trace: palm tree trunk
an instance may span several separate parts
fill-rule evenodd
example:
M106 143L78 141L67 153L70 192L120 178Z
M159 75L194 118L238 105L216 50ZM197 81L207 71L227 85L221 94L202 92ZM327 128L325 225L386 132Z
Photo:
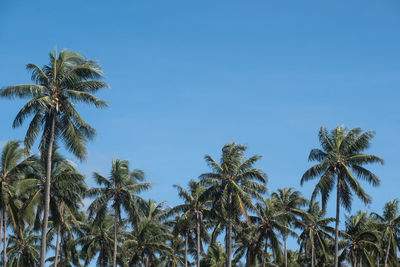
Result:
M287 247L287 235L285 232L284 237L284 251L285 263L285 267L288 267L288 262Z
M352 265L353 267L357 267L357 258L355 253L353 249L352 252Z
M232 261L231 257L232 251L232 222L231 213L229 210L228 217L228 224L226 228L226 235L225 239L226 245L226 267L232 267ZM229 197L229 209L231 208L232 200L232 195L230 192Z
M55 255L54 266L55 267L57 267L58 262L59 250L59 243L61 228L61 224L58 224L57 229L56 247Z
M1 205L1 209L0 216L1 216L0 221L0 248L2 244L3 225L4 211L3 205Z
M113 267L116 267L117 248L117 229L118 225L119 213L116 209L115 211L114 226L114 243L113 260Z
M59 235L61 236L60 239L61 239L59 251L59 256L60 260L59 261L61 265L63 261L62 256L63 258L63 246L64 238L63 236L64 232L63 232Z
M267 253L268 246L267 239L266 240L264 252L263 261L263 267L266 267L266 263Z
M387 265L389 255L390 247L391 239L389 239L389 240L386 253L385 258L384 266L387 267L388 267L388 263Z
M335 250L334 263L334 267L338 267L338 251L339 233L339 224L340 206L340 180L339 175L338 173L337 190L336 209L335 229Z
M311 236L311 267L314 267L315 265L315 248L313 238L313 236Z
M41 267L45 267L46 251L47 245L46 240L48 224L50 197L51 170L52 160L52 153L55 134L55 125L56 119L55 114L51 114L51 127L49 144L47 154L46 178L45 190L44 210L41 241L40 264Z
M4 230L3 247L3 266L6 266L7 260L7 219L8 221L7 215L7 211L5 207L4 210Z
M185 254L184 259L185 263L185 267L188 267L188 259L187 261L188 255L188 240L189 230L187 230L185 234Z
M200 227L201 216L198 212L197 214L196 222L197 246L197 267L200 267L200 260L201 244Z

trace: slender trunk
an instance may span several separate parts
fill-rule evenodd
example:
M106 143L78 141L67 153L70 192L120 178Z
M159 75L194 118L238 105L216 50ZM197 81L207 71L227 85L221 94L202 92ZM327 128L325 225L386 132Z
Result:
M362 267L363 266L362 261L362 254L360 257L360 267Z
M196 223L197 246L197 267L200 267L200 258L201 244L200 227L201 216L198 212L197 214Z
M57 267L59 254L59 243L61 228L61 224L59 223L57 227L57 232L56 245L55 258L54 263L54 267Z
M285 263L285 267L288 267L288 262L287 247L287 235L285 232L284 237L284 253Z
M334 267L338 267L338 251L339 233L339 228L340 202L340 180L339 175L338 173L337 190L336 209L335 229L335 252L334 263Z
M187 261L188 255L188 242L189 234L189 230L187 230L185 234L185 254L184 259L185 263L185 267L188 267L188 259Z
M55 125L56 119L55 114L51 114L51 128L49 144L47 154L46 178L45 189L44 210L41 241L40 264L41 267L45 267L46 252L47 246L46 238L47 234L48 222L49 213L50 195L51 172L52 158L52 154L55 132Z
M225 239L226 243L226 267L232 267L232 261L231 257L232 251L232 222L231 213L229 210L228 217L228 224L226 228L226 235ZM232 196L230 193L229 198L229 209L230 209L232 201Z
M114 226L114 243L113 260L113 267L116 267L117 249L117 230L119 217L119 213L116 209L115 211Z
M388 260L390 248L391 239L389 239L386 253L385 258L384 266L387 267L388 267Z
M267 251L268 247L267 238L266 240L264 252L263 263L263 267L266 267Z
M314 267L315 265L315 253L314 238L312 234L311 237L311 267Z
M59 261L61 265L62 267L63 265L63 258L62 260L63 254L63 244L64 240L63 236L64 232L61 232L60 237L61 235L60 239L61 239L59 251Z
M7 219L8 221L7 215L8 217L7 211L5 206L3 213L4 211L4 230L3 247L3 266L6 266L7 260Z
M145 266L148 267L149 267L149 257L146 257L145 262Z
M1 205L1 209L0 216L1 216L0 221L0 248L2 244L3 225L4 211L3 205Z

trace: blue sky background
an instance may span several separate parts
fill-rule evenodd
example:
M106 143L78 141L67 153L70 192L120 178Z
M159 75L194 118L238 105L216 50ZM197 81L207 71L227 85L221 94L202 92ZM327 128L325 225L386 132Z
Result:
M383 166L371 166L383 182L377 189L362 183L374 199L370 207L364 207L358 200L354 200L353 211L364 209L381 210L385 202L399 196L400 181L399 177L400 121L399 99L400 65L400 1L206 1L38 1L0 0L0 86L29 82L29 75L25 69L27 63L45 64L48 60L48 54L55 46L80 52L88 58L98 60L102 66L111 89L104 90L98 95L110 103L110 109L98 110L81 106L79 110L84 118L98 130L98 135L88 147L88 159L79 168L90 177L93 170L108 175L112 157L130 160L132 168L142 168L155 187L143 196L166 201L172 205L179 202L173 184L186 184L189 179L209 170L203 159L206 153L218 159L223 145L232 141L248 145L248 156L256 154L264 156L257 166L265 170L269 177L268 186L271 192L278 188L294 186L309 197L315 183L309 183L301 188L299 184L301 175L311 164L307 162L309 150L318 146L317 134L320 126L325 125L330 129L342 124L349 128L360 127L365 130L375 129L376 134L369 152L381 156L387 163ZM27 124L20 129L11 129L12 121L23 102L0 99L0 145L10 139L23 139ZM329 201L329 215L334 215L334 198ZM89 177L88 185L95 185Z

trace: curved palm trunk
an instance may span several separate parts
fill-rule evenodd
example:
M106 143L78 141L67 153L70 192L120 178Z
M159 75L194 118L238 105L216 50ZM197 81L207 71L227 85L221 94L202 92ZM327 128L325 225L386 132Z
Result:
M3 210L4 216L4 231L3 248L3 266L6 266L7 260L7 218L7 211L4 207L4 212Z
M200 260L201 244L200 227L201 214L197 214L196 226L197 236L197 267L200 267Z
M387 267L388 267L388 263L387 265L389 255L390 247L391 239L389 239L389 240L386 253L385 258L384 266Z
M46 178L45 190L44 210L42 230L41 241L40 264L41 267L45 267L46 251L47 246L46 239L48 224L50 197L51 170L52 160L52 153L55 134L55 126L56 118L53 113L51 116L51 128L49 144L47 154Z
M339 224L340 206L340 180L338 176L337 187L337 193L336 206L336 210L335 229L335 250L334 263L334 267L338 267L338 251L339 233Z
M185 234L185 251L184 262L185 260L184 264L186 264L183 266L188 267L188 259L187 261L188 255L188 239L189 231L187 230Z
M57 232L56 245L55 258L54 263L54 267L57 267L59 254L59 242L61 229L61 225L60 223L57 227Z
M119 215L119 213L116 209L115 213L114 226L114 243L113 260L113 267L116 267L116 263L117 249L117 231Z

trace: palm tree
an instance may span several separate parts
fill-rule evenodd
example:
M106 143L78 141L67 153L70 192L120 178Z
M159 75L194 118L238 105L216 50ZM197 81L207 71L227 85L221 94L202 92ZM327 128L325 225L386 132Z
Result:
M380 234L373 222L369 217L368 219L367 213L359 211L357 215L352 216L348 217L345 223L345 231L342 232L344 239L342 242L344 247L341 258L347 256L354 267L358 267L358 262L362 267L362 260L366 259L369 266L374 266L374 260L371 256L373 250L380 250L379 243L379 238Z
M50 200L51 164L53 146L58 140L62 140L70 151L82 161L86 155L85 143L95 135L95 130L82 119L76 110L73 103L83 102L99 108L106 107L107 103L97 98L93 94L103 87L107 87L106 83L96 80L102 78L102 72L100 66L94 61L86 59L77 53L63 50L57 55L57 50L50 54L50 63L41 68L34 64L27 64L26 68L32 72L32 80L36 84L26 84L4 87L0 92L0 96L12 98L17 97L30 99L22 108L17 115L13 123L13 127L20 127L27 117L33 116L26 133L24 142L26 150L30 150L35 141L38 134L42 129L42 135L39 147L43 155L47 155L45 196L44 212L42 228L40 266L45 267L46 249L46 237L48 222Z
M384 239L387 242L384 263L384 267L388 267L389 256L390 254L393 260L397 265L397 247L400 245L398 237L400 233L400 223L399 204L399 200L395 198L395 200L387 202L385 205L382 216L374 212L372 214L376 219L379 223L379 228L382 230Z
M94 178L99 186L104 186L99 188L93 188L89 190L88 195L92 197L97 196L98 198L93 201L89 208L89 215L92 216L95 212L104 213L107 209L109 203L111 202L111 205L114 210L114 240L113 263L113 267L116 267L117 261L117 246L118 242L117 237L117 230L121 217L121 211L122 207L126 212L131 212L133 204L138 198L137 194L150 188L150 183L140 183L144 178L144 173L140 170L129 171L129 166L128 161L124 160L112 159L112 168L109 180L97 173L94 173Z
M211 200L206 199L204 194L205 188L198 182L191 180L189 182L189 190L187 190L182 187L178 185L174 185L178 190L178 196L186 202L173 208L172 212L182 212L181 219L185 221L186 224L195 226L196 235L197 243L196 245L197 251L196 263L197 267L200 267L200 257L202 245L201 244L201 229L205 227L203 222L204 216L210 211L208 207L211 205Z
M261 199L261 195L267 191L265 185L267 178L266 174L260 169L252 167L262 156L253 156L245 161L244 153L247 147L243 145L239 145L234 142L223 146L221 160L219 165L211 156L206 155L205 159L209 166L212 168L213 172L200 175L201 183L208 187L204 193L206 197L212 199L214 203L213 208L222 210L226 215L225 230L226 234L225 238L226 246L226 267L232 267L232 226L235 220L242 214L248 219L247 210L255 207L252 203L252 198Z
M171 255L175 251L166 243L172 236L166 220L169 217L170 211L163 208L164 203L157 204L155 201L150 200L142 206L142 215L134 221L132 226L133 230L128 234L123 246L124 250L128 256L128 266L138 266L140 262L143 266L148 267L153 263L154 264L161 255L161 259L166 255Z
M299 236L300 248L300 252L303 250L308 253L311 248L311 266L314 267L316 263L316 248L321 251L327 261L328 253L326 240L332 238L330 234L334 232L333 228L328 225L336 219L332 218L325 218L325 211L320 210L318 202L310 202L309 208L307 212L301 216L303 220L296 222L296 226L302 230Z
M0 191L0 200L1 204L0 221L0 246L1 244L2 234L4 230L3 259L3 266L6 266L7 258L7 235L8 217L8 213L17 209L13 209L15 194L15 183L25 176L32 162L32 158L24 159L24 150L20 146L20 142L14 141L9 141L4 147L1 154L0 171L1 178ZM16 217L14 214L11 219Z
M340 125L329 133L325 127L321 127L319 134L319 139L322 149L312 149L309 155L309 161L316 161L320 162L307 170L303 175L301 179L301 185L306 182L315 178L320 177L312 195L312 200L315 200L316 195L321 194L323 210L324 208L336 181L336 210L335 233L335 252L334 267L338 267L339 222L340 204L350 211L351 206L352 191L366 204L371 203L371 198L364 190L354 176L353 173L359 178L366 181L374 186L380 185L380 181L376 175L362 166L371 163L379 163L383 164L383 160L375 155L362 154L369 146L374 134L373 130L362 133L361 128L356 128L349 130Z
M39 254L40 244L39 246L40 237L34 234L32 230L28 228L18 230L17 232L16 230L13 235L10 235L8 247L8 251L9 257L8 264L3 266L17 267L32 266L37 266L39 263Z
M263 261L263 266L265 267L267 263L266 262L267 250L269 244L271 248L274 256L274 261L281 258L282 254L280 244L278 238L279 233L283 234L285 232L292 233L293 231L282 223L282 217L284 217L286 213L277 209L271 199L264 199L261 203L257 203L256 210L256 216L252 217L252 221L256 224L258 231L260 235L265 241L265 245Z
M296 215L300 215L304 213L300 208L302 206L306 203L306 200L304 199L299 191L294 190L294 188L284 188L282 189L278 189L278 192L274 192L271 196L274 203L277 207L281 211L285 212L284 216L281 217L284 226L288 227L295 221ZM284 245L284 257L285 267L289 266L288 265L287 244L287 239L288 233L284 231L283 233Z
M70 231L70 226L79 224L76 216L82 203L82 199L87 189L83 175L79 173L74 164L60 155L57 151L57 147L54 146L52 156L52 167L51 174L52 180L50 194L50 212L53 224L57 234L54 266L57 266L59 254L59 246L61 234L66 230ZM43 210L44 189L46 185L46 181L44 177L46 176L46 159L41 158L39 164L35 164L35 172L31 174L32 178L27 178L18 182L17 187L20 194L27 194L30 196L25 202L24 208L25 212L25 217L28 221L36 207L36 225L41 225L40 215Z
M263 251L263 247L262 236L258 230L256 226L248 226L244 224L242 229L236 229L237 234L235 237L236 241L234 245L236 249L234 253L235 257L234 261L238 262L244 255L246 259L246 267L250 267L259 266L259 264L262 260L263 255L264 255Z
M110 266L113 259L114 241L114 220L112 215L108 214L101 214L100 216L96 216L96 218L89 218L88 222L82 227L84 233L76 242L82 246L81 251L85 253L83 254L84 260L84 266L88 266L92 259L98 254L97 261L97 266L102 267L106 267ZM120 231L119 234L123 231L121 227L117 229Z
M213 245L209 246L208 250L207 255L203 260L202 262L202 266L209 267L226 267L226 257L225 252L221 245L218 243L214 243Z

